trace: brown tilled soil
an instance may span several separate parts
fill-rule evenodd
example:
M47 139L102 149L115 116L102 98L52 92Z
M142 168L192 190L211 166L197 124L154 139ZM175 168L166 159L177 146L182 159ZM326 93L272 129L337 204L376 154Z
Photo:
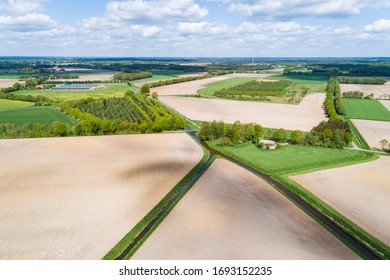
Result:
M292 179L296 181L356 224L388 245L390 245L390 178L388 174L390 165L390 157L382 157L378 160L361 164L345 167L292 176Z
M236 260L241 259L358 259L358 256L320 225L267 183L251 173L232 163L218 158L134 255L133 259L169 259L173 260L218 259Z
M203 154L201 147L185 134L161 134L155 135L55 138L45 139L0 140L0 259L15 259L19 260L48 259L76 260L81 259L100 259L142 219L201 159Z

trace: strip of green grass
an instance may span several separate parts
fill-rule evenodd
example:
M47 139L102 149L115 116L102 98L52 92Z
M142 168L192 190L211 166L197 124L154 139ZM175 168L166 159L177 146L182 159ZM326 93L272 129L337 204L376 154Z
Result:
M348 123L351 129L353 137L353 140L359 148L363 149L370 150L371 148L365 140L364 138L359 131L355 126L352 121L351 122L349 118L344 118Z
M187 182L191 177L195 175L198 171L208 159L210 155L208 151L202 146L201 146L204 152L204 154L201 160L180 182L158 203L137 225L116 245L101 259L106 260L113 260L120 256L125 249L130 245L143 230L161 211L169 202L170 200L178 194L180 190ZM147 238L148 238L162 221L169 213L185 194L184 192L176 202L165 214L153 227L142 240L138 242L136 246L126 255L125 259L130 259Z
M0 112L7 111L29 107L33 106L34 104L30 102L26 102L22 101L12 100L0 99Z
M10 111L6 111L0 112L0 124L9 123L13 123L19 125L30 122L35 123L50 124L55 121L59 121L65 124L74 125L75 121L60 111L53 107L26 107L28 108L17 109Z
M251 81L259 79L257 78L251 77L253 78L232 78L212 83L208 84L205 88L198 90L197 93L203 95L211 95L215 92L222 89L226 89L235 86L240 85Z
M335 224L339 226L342 230L350 235L355 239L366 245L369 250L380 258L383 259L390 259L390 247L385 244L355 224L347 218L327 204L318 198L302 186L289 178L289 176L293 174L285 174L281 175L273 176L274 178L292 191L314 208L325 216ZM372 158L367 160L372 160L379 157L376 155L372 155ZM314 218L318 221L314 216ZM356 250L354 250L357 254Z
M364 99L360 99L344 98L342 100L345 106L346 113L347 117L354 119L379 120L377 121L390 121L390 112L384 107L382 103L377 100Z
M343 165L347 165L359 161L366 160L372 156L365 152L349 150L330 149L319 147L292 145L283 146L279 149L275 150L269 150L261 149L250 142L234 146L220 146L217 141L212 141L208 144L213 148L241 161L267 174L272 175L294 172L301 172L310 170L328 168Z
M118 97L122 97L127 90L132 89L125 83L110 83L101 85L105 85L105 88L96 90L72 91L67 91L45 90L24 90L13 92L13 94L24 95L30 95L35 96L40 95L45 96L53 100L79 100L79 99L91 97L96 99L103 98Z

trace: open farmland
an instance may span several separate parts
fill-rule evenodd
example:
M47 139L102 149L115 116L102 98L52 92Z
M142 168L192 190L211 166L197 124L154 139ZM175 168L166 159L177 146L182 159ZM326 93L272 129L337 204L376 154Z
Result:
M83 82L90 81L100 81L105 82L110 81L113 77L113 73L103 73L99 74L83 74L85 75L75 74L80 76L79 77L78 79L57 79L54 81L61 81L66 82L79 81Z
M134 85L138 87L141 87L146 84L151 82L155 82L165 80L173 79L177 78L194 77L199 77L207 74L207 72L194 73L176 72L155 72L152 77L134 81Z
M284 81L282 80L291 81L300 85L302 85L308 89L310 93L317 92L324 92L326 89L326 85L329 77L326 75L307 75L297 74L293 75L291 74L287 75L280 74L276 75L273 75L266 78L268 80L277 80Z
M57 109L52 107L25 107L23 108L10 110L8 111L0 111L0 124L9 123L17 124L18 125L26 123L35 123L50 124L55 121L59 121L65 124L73 125L77 122L75 120L69 117Z
M357 84L341 84L340 83L341 93L349 91L360 91L364 93L366 95L373 94L375 99L376 98L384 98L384 95L387 95L387 99L390 94L390 84L388 83L387 83L383 85L377 85Z
M125 92L131 88L125 83L110 83L108 84L102 84L106 86L102 89L94 90L86 90L78 91L72 90L73 91L60 90L59 91L53 90L24 90L13 92L14 94L23 95L31 95L33 96L42 95L54 100L77 100L90 97L98 99L99 98L105 98L123 96Z
M234 123L237 119L244 123L255 122L260 124L264 127L275 128L282 128L290 130L294 130L299 129L305 131L310 131L313 127L326 118L323 107L324 94L310 94L305 97L302 102L298 105L277 104L227 100L207 99L195 98L186 98L178 96L164 96L158 97L161 101L192 120L211 121L223 121L227 123Z
M0 99L0 112L5 111L7 111L29 107L33 106L33 103L29 102L20 101L14 100Z
M390 113L390 100L388 101L382 100L379 102L383 103L381 104L385 106L385 108L387 108L387 109Z
M22 82L21 82L17 79L0 79L0 88L4 88L11 87L16 83L24 83Z
M197 91L205 87L209 84L233 78L255 78L260 79L270 76L266 74L257 74L235 73L233 74L223 75L210 78L192 81L163 86L150 89L153 92L157 92L160 96L167 95L193 95L197 94Z
M377 100L365 99L359 99L345 98L341 100L344 104L347 117L355 119L377 120L382 121L390 121L390 111L386 108L384 106L381 102Z
M265 182L253 174L226 160L217 159L212 165L134 255L133 259L262 259L358 259L356 255L340 241L281 194Z
M203 155L201 147L185 134L160 134L154 135L113 136L10 140L0 140L0 152L2 156L0 163L0 244L0 259L100 259L152 209L201 159Z
M390 246L390 180L388 175L390 164L390 157L382 157L378 160L357 165L292 176L291 178L300 184L329 205L356 224L386 244Z
M390 122L378 121L363 120L359 120L353 119L355 120L351 120L356 127L359 131L370 147L380 149L381 147L380 143L378 142L382 140L382 139L386 139L390 141Z

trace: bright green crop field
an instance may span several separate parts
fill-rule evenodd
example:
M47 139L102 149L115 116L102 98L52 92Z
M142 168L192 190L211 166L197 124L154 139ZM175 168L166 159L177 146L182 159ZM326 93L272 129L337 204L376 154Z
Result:
M232 78L212 83L208 84L205 88L198 90L198 94L205 95L211 95L215 92L222 89L226 89L235 86L243 84L253 80L257 80L259 78L243 78L237 77L239 78Z
M20 101L12 100L0 99L0 112L7 111L29 107L33 106L33 103L29 102Z
M353 163L368 160L374 157L372 154L359 151L348 150L330 149L318 147L314 147L294 145L288 145L276 150L266 150L258 147L250 142L234 146L220 146L217 141L212 141L207 143L213 148L220 151L249 165L268 174L281 174L308 171L319 169L323 169L338 166L349 165Z
M376 100L364 99L360 99L344 98L343 101L345 108L347 117L354 119L379 120L377 121L390 121L390 112L383 105L380 101Z
M96 90L74 91L66 91L44 90L24 90L13 92L15 94L22 95L30 95L34 96L41 95L45 96L53 100L77 100L90 97L98 99L101 98L118 97L122 97L127 90L132 89L125 83L110 83L104 84L106 88Z
M12 111L0 111L0 124L7 123L13 123L18 125L30 122L35 123L50 124L55 121L59 121L65 124L74 125L76 122L72 119L60 111L55 108L51 107L25 107L25 108L10 110Z

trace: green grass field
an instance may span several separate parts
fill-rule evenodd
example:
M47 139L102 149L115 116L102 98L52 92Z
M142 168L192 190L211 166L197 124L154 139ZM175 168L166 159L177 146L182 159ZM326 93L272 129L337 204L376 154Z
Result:
M350 164L371 158L371 155L364 152L349 150L330 149L324 148L293 145L284 146L277 150L269 150L261 149L250 142L235 146L222 146L218 145L217 141L213 141L208 144L215 149L220 151L249 165L268 174L280 174L300 172Z
M378 120L381 121L390 121L390 112L384 107L382 103L377 100L362 99L358 99L344 98L343 101L345 108L347 117L354 119Z
M246 83L253 80L257 80L259 78L231 78L225 80L212 83L208 84L205 88L198 90L198 94L205 95L211 95L215 92L219 90L228 88Z
M322 75L287 75L277 74L271 76L265 79L274 80L289 80L299 84L303 85L308 88L309 88L309 92L324 92L326 89L326 85L328 80L328 76Z
M97 90L77 91L66 91L44 90L25 90L13 92L15 94L22 95L30 95L34 96L41 95L45 96L53 100L76 100L90 97L98 99L101 98L118 97L122 97L127 90L132 89L125 83L111 83L107 84L103 84L107 86L102 89Z
M33 106L33 103L29 102L20 101L12 100L0 99L0 112L7 111L9 111Z
M17 109L9 111L0 111L0 124L7 123L13 123L18 125L30 122L35 123L50 124L55 121L59 121L65 124L74 125L76 122L60 111L55 108L51 107L24 107L26 108Z

